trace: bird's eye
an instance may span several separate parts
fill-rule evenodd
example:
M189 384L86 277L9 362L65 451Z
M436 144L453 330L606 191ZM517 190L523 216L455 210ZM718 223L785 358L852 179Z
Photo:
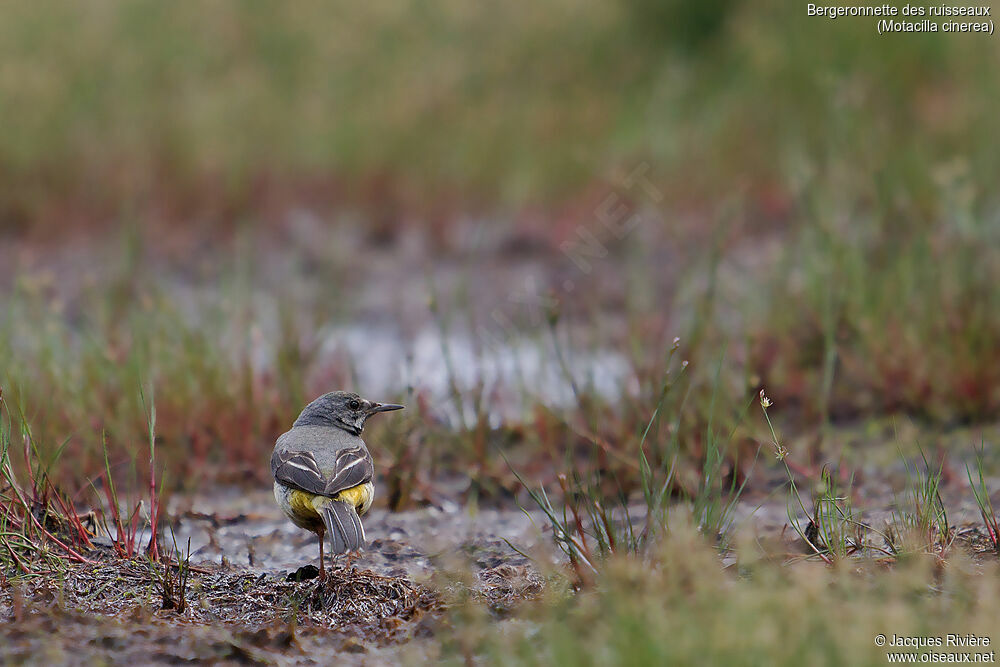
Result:
M358 410L360 407L360 402L357 400L351 400L348 405L351 410Z

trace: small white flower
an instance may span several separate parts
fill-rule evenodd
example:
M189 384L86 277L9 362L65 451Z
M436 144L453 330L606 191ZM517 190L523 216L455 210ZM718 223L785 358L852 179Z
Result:
M759 394L760 398L760 403L762 408L766 409L772 406L772 402L765 394L764 390L762 389Z

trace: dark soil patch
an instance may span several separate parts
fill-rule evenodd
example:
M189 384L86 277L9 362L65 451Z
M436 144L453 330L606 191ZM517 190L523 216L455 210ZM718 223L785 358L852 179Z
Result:
M351 567L330 570L326 583L315 580L296 582L267 573L239 572L200 568L190 573L185 595L180 599L177 566L161 567L142 560L108 560L100 563L68 567L60 576L41 576L24 580L0 592L0 614L4 616L5 658L14 660L52 658L65 663L84 656L122 662L147 662L228 661L268 664L278 655L315 659L314 649L304 652L302 641L322 644L324 651L362 653L372 648L398 643L428 632L444 608L440 595L404 577L383 576ZM163 585L172 580L173 591Z

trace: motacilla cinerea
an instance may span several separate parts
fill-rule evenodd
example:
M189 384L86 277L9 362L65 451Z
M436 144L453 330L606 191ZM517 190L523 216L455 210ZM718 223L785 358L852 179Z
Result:
M271 469L274 480L274 494L278 504L296 525L317 534L320 546L320 578L325 579L323 548L324 533L329 533L334 555L365 547L364 529L359 516L368 510L374 497L374 470L372 457L360 436L368 418L379 412L402 409L402 405L377 403L363 399L354 393L338 391L324 394L307 405L289 430L278 438L271 457Z

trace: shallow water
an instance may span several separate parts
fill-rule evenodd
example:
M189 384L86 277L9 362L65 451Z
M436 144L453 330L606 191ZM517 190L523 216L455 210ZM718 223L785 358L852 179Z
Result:
M319 366L338 357L349 359L359 387L369 396L395 396L403 388L419 388L433 400L453 426L476 418L470 396L482 386L492 427L504 420L522 418L524 410L536 401L555 407L569 407L576 402L574 389L591 392L610 401L620 398L634 378L627 357L609 348L563 350L565 368L561 364L551 339L525 336L511 337L501 343L486 343L464 332L443 334L431 328L422 329L408 340L390 326L366 325L339 326L331 324L321 330L322 341L318 361ZM465 398L460 411L453 398L452 382Z

